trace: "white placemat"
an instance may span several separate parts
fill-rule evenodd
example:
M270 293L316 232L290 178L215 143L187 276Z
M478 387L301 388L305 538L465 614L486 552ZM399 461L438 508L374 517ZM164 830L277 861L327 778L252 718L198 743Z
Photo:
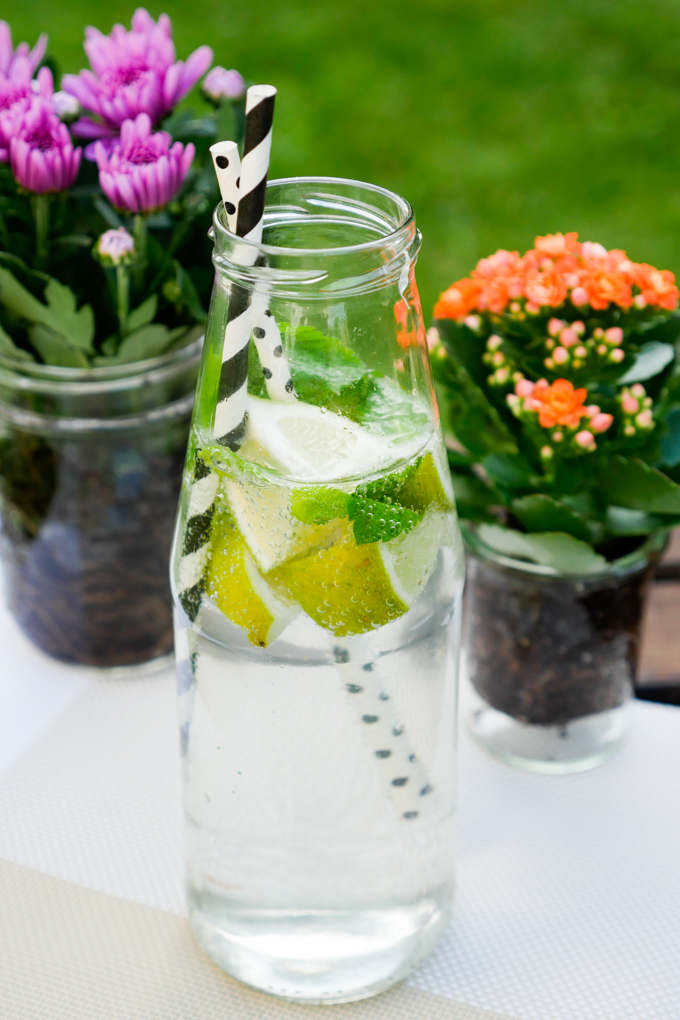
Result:
M458 865L459 889L454 920L438 949L410 981L412 988L524 1020L679 1020L680 1006L680 873L677 848L680 836L680 709L643 703L634 704L632 737L615 758L593 772L563 778L525 775L487 757L463 735L461 742ZM14 720L0 784L0 857L84 887L178 915L184 912L178 745L172 674L113 681L69 672L32 652L7 618L0 617L0 630L11 653L1 663L3 704L13 705Z

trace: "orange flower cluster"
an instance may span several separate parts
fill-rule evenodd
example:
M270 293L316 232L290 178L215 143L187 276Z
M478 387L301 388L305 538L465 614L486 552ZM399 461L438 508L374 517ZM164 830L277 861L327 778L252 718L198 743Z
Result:
M612 304L624 309L635 307L642 309L650 305L669 310L675 310L680 295L672 272L632 262L622 250L607 251L601 244L578 241L578 233L556 234L535 238L535 247L520 257L518 252L499 250L489 257L481 260L469 277L456 282L442 294L434 309L435 318L451 318L459 320L476 311L487 311L501 315L509 304L525 298L527 311L536 313L547 306L556 308L569 297L573 305L579 308L587 305L600 312Z

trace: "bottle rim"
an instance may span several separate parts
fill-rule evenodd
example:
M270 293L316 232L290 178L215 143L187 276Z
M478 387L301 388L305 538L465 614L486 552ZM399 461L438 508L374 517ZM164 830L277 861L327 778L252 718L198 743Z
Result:
M237 237L228 228L224 204L221 200L214 210L213 219L214 240L219 238L227 243L237 243L241 250L251 253L252 265L262 256L283 256L294 258L353 255L381 249L388 243L403 239L406 244L415 230L415 214L409 202L396 193L380 186L348 178L302 176L274 179L267 182L267 194L273 189L286 186L306 185L354 188L371 195L379 196L393 203L395 210L400 213L399 220L391 224L384 216L382 222L388 229L374 239L356 244L308 248L273 245ZM265 227L271 225L274 210L265 208ZM374 215L373 222L378 226L381 221ZM372 212L380 212L375 205ZM369 208L367 201L363 207Z

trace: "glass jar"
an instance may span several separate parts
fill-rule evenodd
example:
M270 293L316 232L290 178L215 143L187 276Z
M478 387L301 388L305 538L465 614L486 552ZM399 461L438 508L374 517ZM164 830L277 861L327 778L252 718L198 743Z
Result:
M64 368L0 359L0 500L2 517L1 548L5 593L10 609L22 630L44 652L64 662L106 668L154 666L168 659L173 650L172 609L167 567L202 343L201 339L186 347L145 362L89 370Z
M611 562L603 573L571 577L551 567L516 559L498 552L483 541L473 523L464 522L463 531L468 558L464 645L473 701L469 722L471 733L482 746L497 757L530 771L556 774L583 771L598 765L612 753L625 734L628 706L634 692L640 630L648 587L667 538L665 532L652 535L631 553Z
M182 732L190 921L199 940L220 967L250 985L285 998L309 1002L346 1002L375 994L404 977L429 952L446 923L452 903L456 685L463 555L434 395L414 268L420 240L409 203L386 190L352 181L304 178L269 183L262 245L242 241L228 232L221 206L214 219L216 277L173 554L179 699ZM235 333L232 323L249 310L251 319Z

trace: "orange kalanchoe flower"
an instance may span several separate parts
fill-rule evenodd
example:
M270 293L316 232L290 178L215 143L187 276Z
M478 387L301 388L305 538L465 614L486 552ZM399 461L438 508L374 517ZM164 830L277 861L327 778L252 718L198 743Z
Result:
M511 302L524 297L528 313L536 313L542 309L559 307L567 298L575 308L588 305L596 311L604 311L611 305L623 309L657 306L670 311L677 307L680 296L673 274L646 264L637 264L631 261L624 250L608 250L598 242L578 242L578 234L550 234L535 239L535 247L520 257L518 252L501 249L479 262L468 278L458 281L442 295L435 308L435 317L461 319L475 311L502 314ZM642 292L633 294L633 288Z
M461 319L478 307L477 302L483 288L480 282L467 278L458 281L442 294L434 309L434 318L448 318Z
M539 411L539 425L544 428L551 428L558 424L570 428L577 428L581 418L588 415L588 409L583 403L587 395L586 388L574 389L572 383L565 379L557 379L550 386L544 378L536 383L530 395L527 399L533 409Z

